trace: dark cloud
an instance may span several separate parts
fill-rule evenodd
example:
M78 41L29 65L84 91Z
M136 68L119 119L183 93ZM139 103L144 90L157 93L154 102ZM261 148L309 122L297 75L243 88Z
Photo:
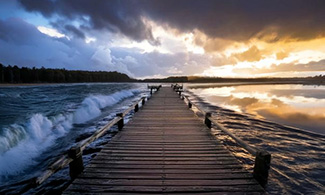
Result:
M51 37L40 32L34 25L30 24L19 18L12 18L5 20L0 20L0 63L20 66L32 67L63 68L71 70L92 70L115 71L123 72L135 77L142 77L156 75L163 75L161 76L181 74L173 71L174 69L189 75L203 72L207 67L209 63L207 56L189 53L162 54L158 52L143 53L139 50L135 49L121 48L108 48L103 45L93 44L87 44L84 40L77 38L57 38ZM201 65L200 61L207 66Z
M325 35L325 0L319 0L308 1L304 0L250 0L246 1L238 0L206 0L202 1L194 0L126 0L122 1L118 0L101 1L97 0L92 1L86 0L67 0L63 1L41 0L19 0L26 10L39 12L48 17L52 16L56 14L71 19L87 20L83 17L89 17L89 23L93 29L107 29L114 32L120 32L129 37L136 40L142 40L147 39L153 44L160 43L152 36L151 27L142 20L142 16L152 19L161 24L165 24L175 28L181 31L191 31L198 29L206 34L210 37L217 37L232 40L241 41L245 41L253 37L257 37L268 42L274 42L282 39L289 40L306 40Z
M71 33L79 38L84 39L85 39L85 34L74 26L72 25L65 25L65 27L64 27L67 31L71 32Z
M6 20L0 20L0 40L1 40L9 44L12 44L16 46L21 46L34 45L37 44L31 40L33 39L42 38L41 34L36 28L29 24L25 23L22 19L16 18L10 18Z
M77 21L86 27L101 30L105 29L112 32L121 33L137 41L148 40L151 44L156 45L160 42L154 38L152 34L151 27L143 21L141 13L136 1L105 1L73 0L60 1L44 0L21 0L20 2L27 11L39 12L44 16L49 18L52 17L63 17L68 24L71 21Z
M321 0L308 1L300 0L250 0L246 1L238 0L220 0L216 1L212 0L199 1L191 0L180 0L176 1L168 0L160 1L147 1L149 5L145 8L149 16L155 20L185 31L191 31L194 29L199 29L211 37L220 37L233 40L245 41L252 37L259 35L261 39L269 37L269 33L273 33L272 39L266 41L275 41L281 38L290 38L302 40L308 39L320 36L324 36L325 28L324 24L325 20L325 1Z
M75 70L77 69L82 70L96 70L93 65L95 63L90 60L96 49L90 47L81 40L79 39L74 39L68 40L65 38L56 38L48 36L40 32L34 25L30 24L19 18L10 18L6 20L0 20L0 35L6 35L4 36L0 36L0 57L1 63L21 66L34 67L40 67L42 66L50 68L63 68ZM104 63L98 70L107 70Z

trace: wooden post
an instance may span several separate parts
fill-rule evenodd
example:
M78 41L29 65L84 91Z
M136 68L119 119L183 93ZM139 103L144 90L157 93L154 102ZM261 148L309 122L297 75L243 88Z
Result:
M188 104L188 108L192 108L192 104L189 100Z
M137 112L139 109L139 105L137 103L134 108L134 112Z
M142 106L145 105L145 97L142 97Z
M73 159L73 161L69 163L69 172L71 179L73 179L77 177L83 170L84 169L82 156L82 152L80 148L81 147L72 147L68 152L68 156Z
M211 120L208 118L211 117L211 113L209 112L208 111L205 115L205 122L204 120L205 125L209 128L211 128Z
M182 94L181 99L182 100L184 100L184 96Z
M270 167L271 158L271 154L266 151L262 150L263 151L257 151L256 154L254 169L253 174L254 178L258 181L261 186L265 187L265 186L267 183L268 178L268 174Z
M183 92L179 90L178 92L180 97L181 97L181 92Z
M150 95L152 95L153 88L151 86L150 91Z
M118 129L121 130L122 130L122 129L124 125L124 118L123 113L119 113L115 115L121 117L123 117L118 121L117 125L118 123Z

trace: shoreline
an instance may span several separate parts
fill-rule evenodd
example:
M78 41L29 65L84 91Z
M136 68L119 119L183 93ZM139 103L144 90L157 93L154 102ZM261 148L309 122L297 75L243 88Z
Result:
M211 85L215 84L217 86L226 86L247 85L257 85L284 84L293 84L310 85L314 85L321 86L325 85L325 83L312 82L308 81L284 81L254 82L145 82L142 81L138 82L88 82L68 83L0 83L0 87L13 87L34 86L43 86L52 85L56 85L83 84L99 84L120 83L157 83L168 84L172 83L189 84L194 84L201 85L200 87L204 86L205 85Z

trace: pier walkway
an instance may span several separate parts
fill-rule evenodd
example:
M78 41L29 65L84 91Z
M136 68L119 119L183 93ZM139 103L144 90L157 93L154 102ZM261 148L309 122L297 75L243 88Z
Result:
M172 89L163 87L144 105L124 127L98 154L66 190L63 194L76 194L80 193L99 194L193 194L263 194L264 190L256 181L251 173L248 173L230 152L210 134L210 130L203 123L187 106Z

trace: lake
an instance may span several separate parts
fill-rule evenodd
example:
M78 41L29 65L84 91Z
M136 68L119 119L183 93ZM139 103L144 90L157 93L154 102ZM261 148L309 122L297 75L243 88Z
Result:
M312 193L320 193L325 191L325 162L325 138L324 134L325 86L281 85L193 84L185 84L186 92L190 97L201 109L212 112L214 117L229 130L250 144L268 151L272 154L272 159L269 184L266 189L270 194L289 193L301 194ZM62 154L79 141L89 136L96 130L102 127L118 113L126 109L142 96L149 96L147 89L147 84L127 83L87 83L83 84L60 84L33 86L0 87L0 193L18 193L25 181L37 175ZM254 158L239 146L232 140L217 129L211 129L216 136L251 172ZM43 185L28 192L30 193L63 188L69 181L68 166L54 175ZM85 151L84 160L85 164L119 131L114 127L102 137L89 146ZM127 116L126 122L132 118L132 113Z
M325 86L299 85L252 85L230 86L211 85L207 84L202 85L198 84L188 85L188 88L195 94L205 97L205 100L212 104L216 105L236 111L240 113L245 113L254 115L255 117L268 120L318 133L325 134Z
M325 93L325 86L287 85L252 85L224 84L188 84L186 87L192 101L196 103L202 110L211 112L216 120L238 137L242 139L251 145L269 152L272 156L269 182L266 188L267 192L271 194L322 194L325 190L325 135ZM240 147L230 138L216 129L212 129L217 139L221 140L245 166L249 170L253 170L254 157Z

